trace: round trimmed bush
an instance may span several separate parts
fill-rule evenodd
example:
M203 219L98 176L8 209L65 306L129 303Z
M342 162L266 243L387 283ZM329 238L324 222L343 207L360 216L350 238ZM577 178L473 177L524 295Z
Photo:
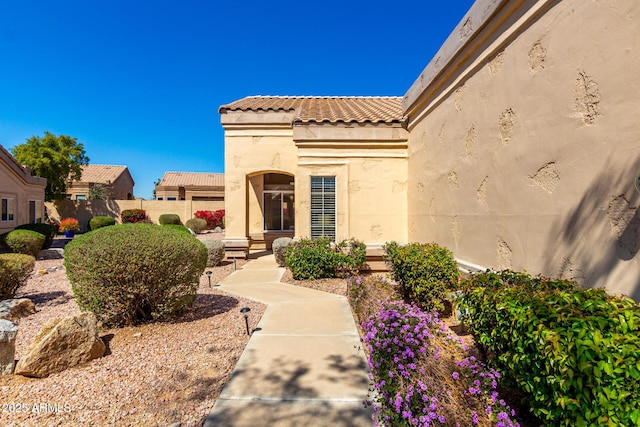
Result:
M191 235L191 231L186 227L182 225L178 224L167 224L163 226L166 227L168 227L181 232Z
M32 255L18 254L0 254L0 301L13 298L19 287L26 283L35 266L35 259Z
M224 258L225 254L225 245L223 241L217 240L204 240L203 242L207 248L208 254L207 267L214 267L218 265Z
M31 223L29 224L23 224L16 227L15 229L22 229L34 231L39 233L45 236L45 240L43 248L49 248L53 242L54 237L57 235L58 229L56 225L43 223Z
M162 225L173 224L178 225L182 225L179 215L175 214L161 214L159 217L159 224Z
M284 255L284 249L292 243L292 239L288 237L281 237L274 240L272 244L272 250L276 260L277 264L281 267L285 267L286 265Z
M111 217L105 216L96 216L91 219L89 223L90 228L92 231L103 227L114 225L116 224L116 219Z
M25 254L37 257L44 245L46 239L44 235L32 230L16 229L4 234L0 237L0 241L3 247L7 250L14 253Z
M207 248L197 239L170 226L142 224L123 224L105 227L77 237L65 247L65 266L77 303L81 309L94 312L99 320L110 326L131 325L151 321L173 319L193 305L201 276L207 264Z
M207 229L207 222L205 219L199 218L192 218L188 220L187 220L185 224L185 225L195 233L198 234L202 233L203 231Z

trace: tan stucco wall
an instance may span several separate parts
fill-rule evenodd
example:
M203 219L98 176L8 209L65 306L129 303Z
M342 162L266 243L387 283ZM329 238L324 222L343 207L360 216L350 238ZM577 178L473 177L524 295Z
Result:
M531 273L575 278L586 286L606 286L612 293L624 293L640 299L640 262L637 253L640 248L640 195L634 189L634 177L640 170L640 21L640 2L632 0L609 2L580 0L509 2L479 0L404 98L409 120L408 234L410 241L435 242L448 246L461 260L484 267L525 270ZM483 12L497 10L496 16L482 24Z
M159 201L137 199L133 200L100 200L82 201L68 200L49 202L44 203L51 218L58 220L69 217L77 218L82 232L89 230L89 221L96 216L109 216L115 218L119 223L121 211L129 209L141 209L145 210L149 219L157 225L161 214L178 214L183 224L189 219L194 218L193 214L199 210L214 210L224 209L224 202L214 201Z
M44 206L44 192L46 184L46 180L29 176L25 177L32 182L27 182L0 158L0 198L11 198L15 200L14 221L0 221L0 234L10 231L17 226L32 222L32 220L29 216L29 202L33 200L42 202L40 206ZM39 217L44 218L44 212L41 212Z
M367 243L383 243L390 240L407 241L406 217L407 179L406 147L408 135L400 124L362 125L308 124L292 127L293 113L245 112L227 112L220 117L225 130L225 168L226 240L240 240L262 233L262 197L264 173L281 173L295 176L295 238L310 237L310 176L335 176L337 188L337 240L356 238Z
M251 233L258 233L262 231L261 196L261 179L250 177L265 173L280 173L295 175L297 166L297 150L293 141L291 124L293 113L251 113L229 112L221 116L222 123L225 128L225 171L226 239L247 239ZM249 179L258 187L253 188ZM246 122L249 115L252 121Z

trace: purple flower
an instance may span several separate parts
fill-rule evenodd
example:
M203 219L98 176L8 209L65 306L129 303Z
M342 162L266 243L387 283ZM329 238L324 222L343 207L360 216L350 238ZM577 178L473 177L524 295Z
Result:
M453 379L457 380L459 379L459 375L458 372L453 372L452 375Z

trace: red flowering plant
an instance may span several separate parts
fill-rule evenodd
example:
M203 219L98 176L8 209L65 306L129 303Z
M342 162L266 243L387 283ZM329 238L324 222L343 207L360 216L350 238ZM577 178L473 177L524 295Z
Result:
M60 232L71 231L75 232L79 231L79 223L77 219L73 218L66 218L62 220L61 220L58 226Z
M121 211L121 223L133 223L144 222L147 218L145 210L139 209L130 209Z
M200 210L195 212L194 215L195 218L200 218L206 220L207 224L207 229L213 229L217 227L222 227L224 222L225 210L224 209L220 210L213 211L209 210Z

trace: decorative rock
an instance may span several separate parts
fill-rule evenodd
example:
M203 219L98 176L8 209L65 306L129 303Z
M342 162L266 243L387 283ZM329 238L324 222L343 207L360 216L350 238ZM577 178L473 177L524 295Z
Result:
M214 230L214 233L221 233L223 232L222 228L218 226L218 228L217 226Z
M18 362L15 369L15 374L32 377L45 377L53 373L60 372L69 368L89 361L104 355L106 348L105 343L98 337L97 320L94 314L89 311L72 317L60 318L54 318L47 321Z
M0 301L0 319L2 319L14 321L32 314L36 313L36 308L29 298L22 298L18 299L9 299Z
M8 320L0 319L0 375L7 375L12 373L14 369L15 341L16 336L19 328L12 322Z

